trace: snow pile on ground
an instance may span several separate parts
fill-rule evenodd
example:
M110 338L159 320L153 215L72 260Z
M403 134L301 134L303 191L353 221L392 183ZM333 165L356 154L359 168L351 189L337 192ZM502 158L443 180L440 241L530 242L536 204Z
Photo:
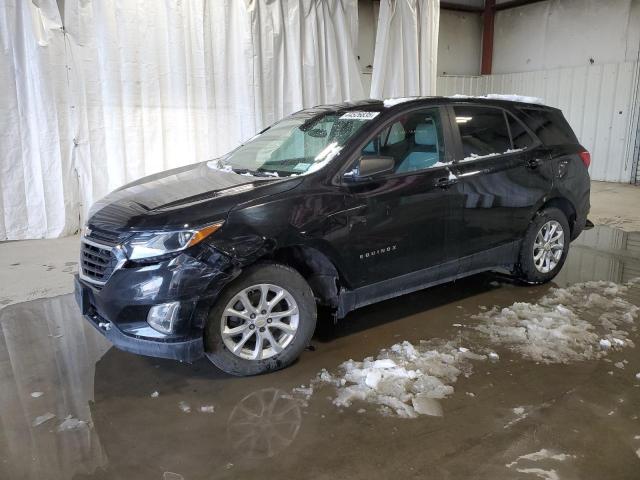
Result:
M317 381L334 384L337 388L337 396L334 400L335 405L348 407L355 401L363 401L379 406L379 411L384 414L392 414L411 419L421 414L428 415L443 415L438 400L450 395L454 392L453 385L461 374L469 376L472 370L471 360L485 360L486 356L473 353L465 348L458 348L451 342L421 342L417 345L404 341L380 352L376 358L369 357L361 361L350 360L339 366L339 375L335 376L324 370L318 376Z
M302 386L293 388L290 395L283 395L284 398L295 400L301 407L307 407L308 403L314 392L313 384L308 386L302 385L300 385Z
M48 412L44 414L36 417L32 422L32 427L36 427L43 424L43 423L47 422L55 417L54 413Z
M609 351L634 346L629 334L637 329L636 322L640 308L629 301L629 296L637 296L640 278L623 285L602 281L580 283L569 287L552 289L536 303L517 302L502 309L497 307L474 316L480 323L472 329L481 332L492 344L506 347L532 360L545 363L563 363L604 357ZM331 384L338 390L333 402L337 407L349 407L355 402L364 402L376 405L380 413L409 418L425 415L442 415L442 407L438 401L454 393L453 385L460 375L471 376L473 360L500 361L500 356L489 347L480 351L484 354L475 353L450 341L436 339L415 344L405 341L383 350L375 357L368 357L361 361L350 360L341 364L336 375L323 369L309 387L302 386L292 392L306 401L310 398L317 384ZM504 427L507 428L527 417L531 411L524 407L518 407L513 410L515 418ZM620 368L626 367L622 361Z
M58 425L57 431L60 432L68 431L72 430L88 428L87 422L80 420L76 418L69 414L59 426Z
M637 328L634 323L638 315L639 308L625 299L625 295L635 282L622 285L604 281L591 281L564 288L553 289L536 304L518 302L502 309L495 307L474 317L482 322L476 329L488 335L493 343L504 345L530 359L547 363L561 363L602 357L610 349L617 349L627 346L634 346L628 335Z

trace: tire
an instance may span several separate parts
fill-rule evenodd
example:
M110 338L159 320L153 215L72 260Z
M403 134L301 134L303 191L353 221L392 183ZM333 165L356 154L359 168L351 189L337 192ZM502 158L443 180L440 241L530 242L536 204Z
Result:
M566 216L561 210L551 207L539 211L530 224L523 239L516 269L516 276L522 281L528 284L541 284L552 280L562 268L569 250L571 234L569 225ZM561 245L553 240L557 235L557 230L562 228ZM544 234L549 231L555 228L549 237L551 241L545 241ZM544 248L539 248L541 244L545 244ZM545 258L549 259L548 264Z
M295 270L285 265L274 263L260 263L250 268L225 288L210 311L205 328L204 341L206 355L213 364L225 372L237 376L250 376L285 368L295 361L309 344L315 329L317 313L313 292L304 278ZM267 304L262 303L263 296L268 300ZM242 316L230 315L231 311ZM258 342L263 347L258 349ZM288 316L283 314L291 312Z

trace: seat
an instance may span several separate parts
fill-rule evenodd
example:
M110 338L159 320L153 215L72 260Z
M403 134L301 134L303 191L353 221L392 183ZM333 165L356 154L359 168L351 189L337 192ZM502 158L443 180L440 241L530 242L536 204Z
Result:
M416 125L414 136L414 145L410 152L396 168L396 172L399 173L422 170L433 166L439 161L440 157L438 145L438 138L436 126L433 121L430 121Z
M398 145L405 141L406 137L406 133L401 122L395 122L391 127L387 127L379 136L381 145L380 146L381 154L390 155L394 155L392 150L394 145ZM375 138L365 146L362 151L363 154L376 154L377 152Z

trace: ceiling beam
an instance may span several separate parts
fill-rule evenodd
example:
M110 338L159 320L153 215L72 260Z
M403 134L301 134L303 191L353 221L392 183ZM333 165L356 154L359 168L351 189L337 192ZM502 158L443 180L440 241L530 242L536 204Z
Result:
M453 2L445 1L440 3L440 8L446 10L474 13L483 13L486 9L483 7L479 7L471 5L459 4ZM505 2L499 3L494 6L495 11L500 11L515 8L526 5L549 0L510 0Z
M440 9L456 11L462 12L481 13L484 11L484 7L478 7L470 5L457 4L452 2L448 2L440 2Z
M506 10L530 4L542 2L548 0L512 0L504 2L498 4L494 7L496 11Z

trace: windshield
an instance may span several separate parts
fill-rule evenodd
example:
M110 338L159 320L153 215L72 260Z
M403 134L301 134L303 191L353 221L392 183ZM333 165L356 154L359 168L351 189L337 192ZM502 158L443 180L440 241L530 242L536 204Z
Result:
M235 150L222 160L222 167L230 168L239 173L287 176L308 173L317 170L330 162L341 150L346 143L368 122L380 112L366 111L339 113L332 112L319 115L316 110L297 113L280 121Z

